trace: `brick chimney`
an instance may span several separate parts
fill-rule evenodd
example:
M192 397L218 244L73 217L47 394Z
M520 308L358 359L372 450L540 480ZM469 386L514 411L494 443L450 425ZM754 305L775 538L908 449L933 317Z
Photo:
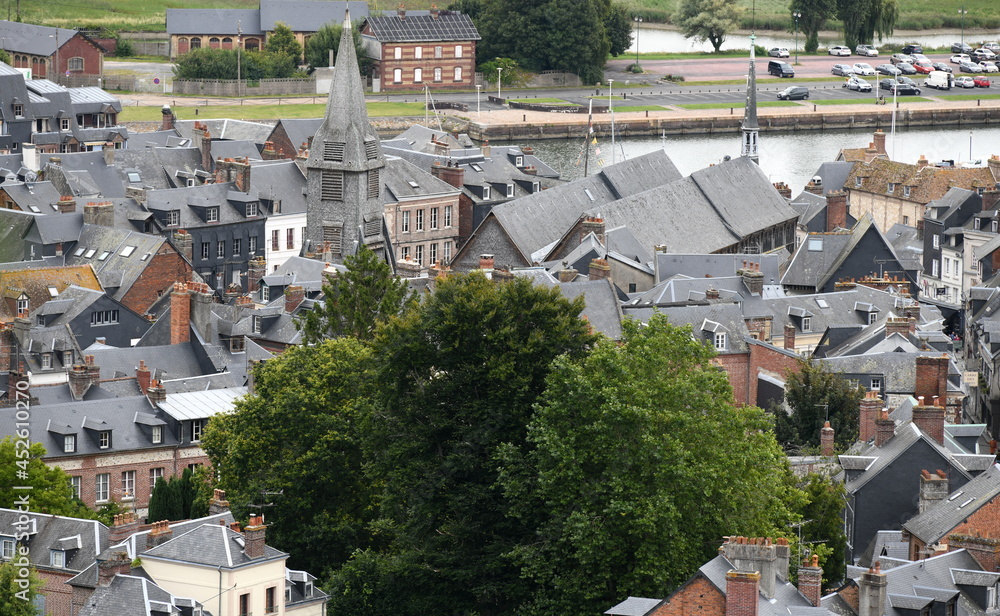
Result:
M209 516L222 515L230 510L230 504L226 497L225 490L215 489L212 498L209 502Z
M603 219L598 217L587 217L581 222L579 238L581 244L588 234L594 233L601 245L605 245L606 240L605 231L605 223Z
M988 190L985 190L982 195L982 211L989 211L997 208L998 201L1000 201L1000 190L996 189L992 189Z
M567 283L571 282L575 279L579 272L576 269L572 268L567 265L567 266L557 272L557 277L560 283Z
M847 199L847 193L842 190L828 192L826 196L827 203L826 210L826 217L827 221L826 232L832 232L838 229L847 229L848 224L847 219L848 210Z
M446 182L450 185L457 188L463 188L464 184L464 179L465 169L459 166L453 164L449 160L447 164L443 164L439 161L435 161L431 169L432 175Z
M883 155L887 155L887 151L885 145L886 140L886 136L884 132L880 129L875 131L874 136L873 147L877 153Z
M397 12L397 16L398 16L400 20L405 20L406 13L405 11L405 7L403 3L398 4Z
M75 213L76 209L76 202L72 196L64 195L59 198L57 205L59 213Z
M191 296L190 313L191 324L195 327L203 340L212 340L214 336L214 325L211 308L214 303L214 294L211 288L206 283L190 282L188 288Z
M174 130L175 115L168 104L164 104L161 110L161 126L160 130L165 131Z
M886 608L887 588L886 576L880 571L880 562L877 561L874 567L861 576L859 583L859 594L858 599L859 605L858 616L883 616Z
M303 287L298 285L289 285L284 292L285 302L284 307L284 311L289 314L293 313L298 306L302 303L305 298L305 291Z
M826 457L832 457L834 454L834 431L831 426L829 421L826 421L820 432L820 455Z
M479 270L493 270L495 265L494 255L490 254L481 254L479 260Z
M787 200L792 198L792 190L786 183L782 182L778 182L773 184L773 185L776 190L783 198Z
M100 366L95 364L95 359L93 355L85 355L84 360L90 384L95 386L99 384L100 380Z
M78 401L82 400L90 386L90 378L85 365L77 364L72 367L68 374L68 381L71 394L74 400Z
M735 567L738 572L755 572L759 574L758 581L755 585L764 596L769 599L774 597L775 585L775 579L777 572L777 551L770 538L729 537L725 543L720 547L720 551ZM756 612L756 593L755 591L753 605ZM727 590L727 614L729 614L728 604L729 595Z
M172 538L172 531L169 526L169 521L165 520L154 521L146 539L146 548L147 550L162 544L168 541Z
M726 601L725 616L758 616L758 597L761 574L756 572L729 571L726 575Z
M610 265L606 259L593 259L589 265L589 279L592 280L611 279L611 270Z
M193 261L193 237L189 234L187 230L179 229L173 233L173 244L176 250L189 261Z
M190 342L190 332L191 300L187 284L183 282L175 282L170 300L170 316L171 324L170 344L178 344Z
M920 481L918 513L923 513L929 508L936 504L945 500L949 494L949 484L945 472L939 469L933 474L925 469L921 471Z
M715 287L711 287L705 290L705 300L719 300L720 296L719 290L714 288Z
M904 307L903 310L903 315L909 319L913 319L915 323L919 321L920 317L920 305L915 303Z
M932 405L925 405L925 398L922 396L918 396L918 405L913 408L912 413L912 423L937 442L942 445L944 444L944 435L945 409L943 403L939 407L938 396L932 397Z
M97 560L98 568L98 584L101 586L108 586L116 575L128 575L131 571L131 562L126 551L113 552L108 560Z
M947 379L949 364L949 358L945 353L940 356L920 356L916 358L916 375L914 396L918 398L922 396L929 399L934 396L947 396Z
M192 132L192 145L200 151L202 168L206 171L210 171L214 169L214 161L211 151L211 135L209 130L205 124L195 121Z
M254 559L263 557L265 550L266 527L263 521L263 516L251 516L247 525L244 529L244 538L245 542L244 553L248 558Z
M89 202L85 204L83 220L85 224L89 224L107 227L114 227L114 207L113 203L109 201L103 202Z
M140 360L139 366L136 370L136 377L137 383L141 391L144 395L146 394L150 385L151 374L150 370L143 360Z
M748 263L746 267L740 272L746 287L751 294L759 295L763 293L764 275L759 270L759 264L752 263Z
M819 556L814 554L811 559L803 562L798 571L798 589L803 596L811 603L813 607L820 607L820 603L822 596L822 577L823 571L819 564Z
M868 442L875 438L876 432L876 423L881 411L884 406L883 402L879 397L879 393L875 391L867 391L863 399L859 402L859 440L863 442Z
M146 392L147 398L154 407L159 407L159 405L166 401L167 397L165 389L159 380L151 380Z
M784 350L795 351L795 345L796 329L794 325L790 323L785 323L783 330L783 346Z
M398 276L401 278L416 278L420 276L423 267L416 261L409 257L408 258L398 261L396 265Z
M259 290L260 280L266 275L267 263L265 257L257 257L250 260L248 264L247 293L254 293Z
M437 20L439 17L439 10L436 4L432 4L431 6L430 13L433 19Z
M888 415L888 410L884 407L880 412L879 416L876 420L875 425L876 432L875 437L875 445L878 447L883 445L894 436L895 422Z
M236 159L230 158L220 159L216 162L215 177L217 183L233 182L239 192L250 193L251 181L251 166L248 159L244 157L241 159Z
M808 182L804 188L804 191L813 194L817 195L822 196L823 190L823 186L821 182L818 182L814 179Z
M134 512L129 511L124 513L115 515L112 526L109 530L108 540L111 545L116 545L120 543L136 532L139 526L138 520Z
M921 154L917 162L917 166L919 170L930 165L929 161L924 154Z
M103 160L107 166L112 166L114 162L115 152L114 142L105 142L102 147Z
M910 333L910 319L905 317L889 317L885 325L885 335L887 338L894 334L899 334L905 336Z

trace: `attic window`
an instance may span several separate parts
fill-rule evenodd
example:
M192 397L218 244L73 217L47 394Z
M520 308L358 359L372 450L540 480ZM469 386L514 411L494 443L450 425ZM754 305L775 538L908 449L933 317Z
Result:
M482 190L483 190L483 199L490 199L490 187L488 186L484 186Z
M50 565L55 568L65 568L65 552L60 550L50 550Z
M92 258L96 252L96 249L90 249L85 253L84 257L88 259Z
M140 260L142 261L146 261L151 255L151 253L145 253Z
M212 207L207 209L206 214L206 222L212 223L213 222L218 222L219 218L219 207Z
M802 331L810 331L811 329L811 317L803 317L802 320L802 328L801 326Z
M410 187L415 189L419 188L419 184L416 181L412 180L408 180L408 182L407 182Z
M514 185L509 183L506 187L506 195L509 199L510 198L514 196Z
M79 248L75 251L74 256L78 257L82 255L84 253L85 249L86 248L80 247L82 248Z
M807 245L807 251L814 251L818 252L823 250L823 240L820 238L809 238Z
M903 191L903 195L905 198L909 198L911 194L911 187L909 186L904 186Z
M130 183L141 183L141 176L139 172L135 171L128 171L127 174L127 178Z
M585 188L584 191L590 201L595 201L595 198L589 189L590 188Z
M132 246L130 245L128 246L127 246L121 251L120 256L125 257L129 257L136 250L136 246Z
M98 258L99 261L103 261L105 260L110 256L111 252L109 251L104 251Z
M47 286L47 290L50 295L50 297L54 298L58 296L59 292L57 287L55 286L49 285L51 286Z
M519 167L523 167L523 156L520 156L520 155L515 157L515 166Z
M887 189L887 193L889 194L893 194L895 189L896 184L894 183L888 183Z
M17 117L21 117L24 115L23 110L24 112L24 108L22 104L14 104L13 107L14 115Z
M252 329L253 333L257 334L261 334L261 320L260 316L254 315L252 318Z
M724 351L726 348L726 333L722 332L718 332L714 334L714 348L718 351Z
M856 177L855 180L855 188L861 188L863 183L863 178L861 177Z
M482 167L479 164L475 163L471 163L470 166L473 170L477 172L482 173L483 171Z

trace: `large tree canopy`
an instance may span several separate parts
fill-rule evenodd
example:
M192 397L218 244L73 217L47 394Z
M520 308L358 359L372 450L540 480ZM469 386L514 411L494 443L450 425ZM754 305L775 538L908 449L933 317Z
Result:
M307 40L305 46L305 62L313 69L330 65L330 51L334 53L333 60L335 66L342 30L342 25L338 23L329 23L320 27L318 31ZM369 58L363 45L363 41L359 30L355 28L352 32L355 50L357 56L360 74L367 75L373 66L373 60Z
M623 344L603 339L588 356L558 359L527 431L531 449L525 454L516 446L506 447L502 481L515 515L535 531L533 539L518 546L512 553L524 576L536 583L530 614L600 613L626 596L662 596L712 556L724 534L767 535L782 532L790 516L787 505L791 483L785 459L770 430L770 421L759 408L735 405L726 375L710 362L715 352L691 338L690 329L673 327L658 314L646 326L627 320Z
M899 14L898 0L837 0L837 17L842 21L846 45L853 49L860 43L871 44L876 36L880 40L892 34Z
M818 33L826 21L836 15L837 9L837 0L792 0L789 8L791 12L797 12L801 15L798 20L798 25L805 36L804 49L807 53L815 52L818 48Z
M477 54L481 62L497 57L512 58L521 66L529 70L558 70L578 74L585 83L596 83L603 80L603 70L608 54L619 55L627 49L632 39L625 9L609 0L483 0L476 24L483 39L478 46Z
M31 511L69 517L77 517L95 520L98 516L74 496L67 473L60 468L47 466L43 461L46 451L43 445L37 442L33 443L27 448L17 448L14 440L9 437L0 441L0 507L13 507L18 497L24 496L25 492L15 490L13 486L31 486L30 499ZM20 472L28 473L25 479Z
M846 450L858 437L859 405L862 393L858 386L853 386L840 375L832 372L820 363L804 360L799 363L798 369L789 373L786 384L786 400L791 413L787 413L782 409L774 409L776 436L788 452L797 452L803 447L816 448L820 443L820 431L826 420L830 421L835 433L835 442L838 450Z
M736 29L739 25L739 20L742 14L742 9L738 5L736 0L680 0L674 21L678 25L685 36L700 41L708 41L717 53L719 51L728 33Z

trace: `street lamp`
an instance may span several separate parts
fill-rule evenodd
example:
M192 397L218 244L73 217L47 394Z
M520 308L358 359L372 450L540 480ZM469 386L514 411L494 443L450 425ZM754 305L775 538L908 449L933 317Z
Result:
M636 52L636 67L639 67L639 24L641 24L643 20L642 17L637 15L633 18L636 24L636 38L635 42Z
M478 84L476 85L477 91L477 116L480 115L480 96L482 85L483 84Z
M611 119L612 155L612 164L615 164L616 160L615 151L614 117L613 112L613 104L612 91L613 79L609 79L609 111ZM970 152L971 150L971 144L970 146Z
M958 10L958 13L961 17L961 44L963 48L963 54L964 52L964 17L968 11L963 7Z
M502 67L498 67L498 94L496 98L501 99L501 75Z
M795 65L798 65L798 26L799 20L802 16L801 12L792 12L795 22Z

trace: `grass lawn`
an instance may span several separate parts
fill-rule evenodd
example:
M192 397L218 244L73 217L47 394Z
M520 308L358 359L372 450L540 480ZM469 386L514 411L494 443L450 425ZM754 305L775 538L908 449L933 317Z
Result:
M614 112L631 112L654 111L660 111L669 110L665 107L656 105L639 105L635 106L628 106L614 107Z
M513 102L529 104L573 104L564 100L556 98L528 98L524 99L509 99L509 102Z
M313 118L322 117L325 112L325 103L319 104L301 104L261 105L230 105L190 107L174 106L173 111L179 120L230 118L235 119L258 120L288 118ZM424 114L424 103L394 103L374 102L366 104L369 117L402 116L420 116ZM139 106L137 107L125 107L119 117L120 121L126 122L143 121L159 121L161 117L160 106Z
M744 108L746 103L700 103L698 104L688 104L676 105L677 107L688 110L724 109L735 108ZM796 106L799 104L794 101L767 101L765 102L758 102L758 107L785 107Z
M970 94L948 95L934 95L942 100L957 101L976 100L983 99L987 100L994 99L1000 99L1000 94L982 94Z
M874 104L874 94L866 93L859 98L857 98L838 100L816 100L811 102L816 105L824 106L837 105L847 105L870 104Z

